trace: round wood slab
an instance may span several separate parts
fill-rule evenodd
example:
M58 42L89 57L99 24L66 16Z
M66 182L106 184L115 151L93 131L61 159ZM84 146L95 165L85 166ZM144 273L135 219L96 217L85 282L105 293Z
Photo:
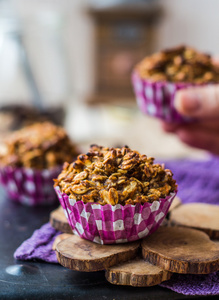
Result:
M173 201L170 207L167 215L163 220L161 224L161 226L171 226L169 219L169 216L172 210L173 210L177 207L182 204L180 198L176 196L173 200Z
M62 207L60 205L58 208L50 213L50 222L51 226L55 228L55 229L60 231L64 233L71 233L72 235L72 230L65 215Z
M160 227L157 231L142 241L142 255L145 260L168 271L173 272L187 274L187 273L194 274L208 274L219 270L219 244L213 242L206 233L201 231L182 227Z
M180 198L176 196L173 200L168 212L168 213L172 211L178 207L178 206L182 205Z
M219 239L219 205L214 205L199 203L192 203L190 204L186 204L179 207L173 210L170 215L170 221L175 225L185 226L201 230L205 232L209 235L211 239Z
M59 235L55 238L55 239L53 243L52 248L53 250L57 250L56 249L57 244L67 238L71 237L72 235L67 233L63 233Z
M108 268L105 273L106 278L110 283L118 285L128 285L138 287L142 287L151 286L159 284L164 281L170 279L172 273L165 271L160 268L149 263L145 261L141 258L136 258L132 260L109 268Z
M71 237L64 240L57 244L56 248L57 258L60 264L70 269L80 271L89 272L103 270L119 263L130 260L136 256L140 245L140 241L129 243L124 244L104 245L97 244L93 242L83 239L73 234Z

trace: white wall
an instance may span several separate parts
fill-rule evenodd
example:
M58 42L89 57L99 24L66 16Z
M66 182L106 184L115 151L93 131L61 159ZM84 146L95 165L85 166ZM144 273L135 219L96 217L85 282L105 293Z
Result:
M209 52L215 55L219 55L219 0L160 0L165 12L165 16L160 25L161 25L159 32L159 48L168 47L182 43L196 47L202 51Z
M88 0L11 0L16 12L21 19L24 27L25 40L36 76L38 84L43 93L44 97L49 104L63 101L63 97L78 98L82 99L92 91L94 78L92 78L93 70L95 63L93 60L94 55L93 34L93 28L91 20L89 19L83 9ZM159 38L157 50L183 43L196 47L201 50L219 55L219 0L160 0L161 5L163 6L165 15L162 20L158 25ZM26 84L15 53L9 53L1 59L2 52L0 52L0 103L5 102L16 101L22 99L28 102L31 96ZM42 24L39 27L40 21L45 22L46 18L49 14L57 17L59 24L59 32L58 37L62 43L61 50L57 48L56 41L51 37L47 39L47 31L50 32L49 25L45 30ZM59 56L59 51L63 51L64 55L62 59Z
M87 0L11 0L6 0L6 14L0 6L0 23L5 14L7 15L7 1L11 4L12 13L19 21L24 42L38 86L42 94L46 105L54 105L65 102L68 98L75 97L83 97L92 91L93 85L92 73L93 67L93 29L91 21L85 12L84 6ZM11 103L19 100L26 103L30 102L31 94L28 88L26 81L19 59L16 46L9 50L7 37L3 39L3 43L1 45L1 29L0 32L0 104Z

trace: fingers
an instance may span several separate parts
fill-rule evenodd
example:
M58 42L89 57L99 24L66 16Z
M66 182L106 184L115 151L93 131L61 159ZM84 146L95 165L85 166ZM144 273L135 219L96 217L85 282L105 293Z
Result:
M177 91L174 104L177 111L183 115L191 117L200 118L208 118L219 117L219 85L210 85L206 86L198 87L193 87L186 89L184 89Z
M216 120L199 122L184 124L170 123L162 122L161 126L162 126L163 130L170 133L175 133L181 141L185 143L190 146L206 150L211 152L214 154L219 155L219 119Z
M162 121L161 124L162 129L166 132L173 133L177 131L178 129L183 128L189 130L193 130L195 129L200 131L205 130L217 131L219 137L219 118L216 119L210 120L202 120L185 124L175 123L171 123Z
M164 131L169 133L173 133L178 129L180 125L177 123L172 123L161 121L161 126Z
M177 131L177 134L180 140L185 143L193 147L194 147L206 150L211 152L214 154L219 155L219 139L218 134L217 132L205 131L201 131L197 129L187 130L189 129L187 129L182 128Z
M190 146L206 150L218 155L219 155L219 119L216 120L212 121L210 121L198 122L186 124L168 123L163 122L162 124L162 128L167 132L175 133L179 138L180 140Z
M183 115L196 118L196 122L184 124L174 123L167 123L163 122L162 127L164 131L174 133L178 136L181 141L191 146L206 150L211 152L219 156L219 85L209 85L207 86L197 87L193 87L186 89L178 91L176 95L174 104L176 109Z

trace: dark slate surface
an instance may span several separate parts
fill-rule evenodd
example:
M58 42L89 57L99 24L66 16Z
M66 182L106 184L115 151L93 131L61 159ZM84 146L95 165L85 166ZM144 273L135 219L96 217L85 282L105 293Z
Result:
M105 280L104 272L84 273L69 270L57 264L52 264L40 262L24 262L14 260L13 254L16 249L23 241L31 236L34 230L38 228L49 220L49 213L56 207L27 207L14 203L5 196L4 192L0 189L0 299L73 299L100 300L98 299L109 300L134 299L138 300L142 299L147 300L164 299L199 299L203 297L197 297L185 296L159 286L147 288L137 288L117 286L112 285ZM203 298L210 298L209 296ZM211 298L216 298L217 296Z

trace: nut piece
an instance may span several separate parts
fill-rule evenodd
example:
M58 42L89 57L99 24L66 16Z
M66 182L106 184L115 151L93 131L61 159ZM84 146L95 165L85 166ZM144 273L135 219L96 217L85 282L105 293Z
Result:
M88 153L79 155L74 163L69 164L65 164L61 173L55 181L55 186L59 186L62 192L66 194L72 199L78 201L82 200L84 203L95 202L103 205L108 204L112 205L121 204L121 205L151 202L164 198L177 188L175 180L173 180L171 170L164 170L164 166L158 164L154 164L154 158L143 155L136 151L132 150L126 146L121 148L105 148L101 146L92 145Z
M136 67L137 71L142 78L149 79L154 82L157 81L182 82L187 82L200 84L212 82L213 83L219 83L219 67L215 65L210 55L199 52L192 48L184 46L179 46L174 48L164 50L158 53L156 53L143 59Z

